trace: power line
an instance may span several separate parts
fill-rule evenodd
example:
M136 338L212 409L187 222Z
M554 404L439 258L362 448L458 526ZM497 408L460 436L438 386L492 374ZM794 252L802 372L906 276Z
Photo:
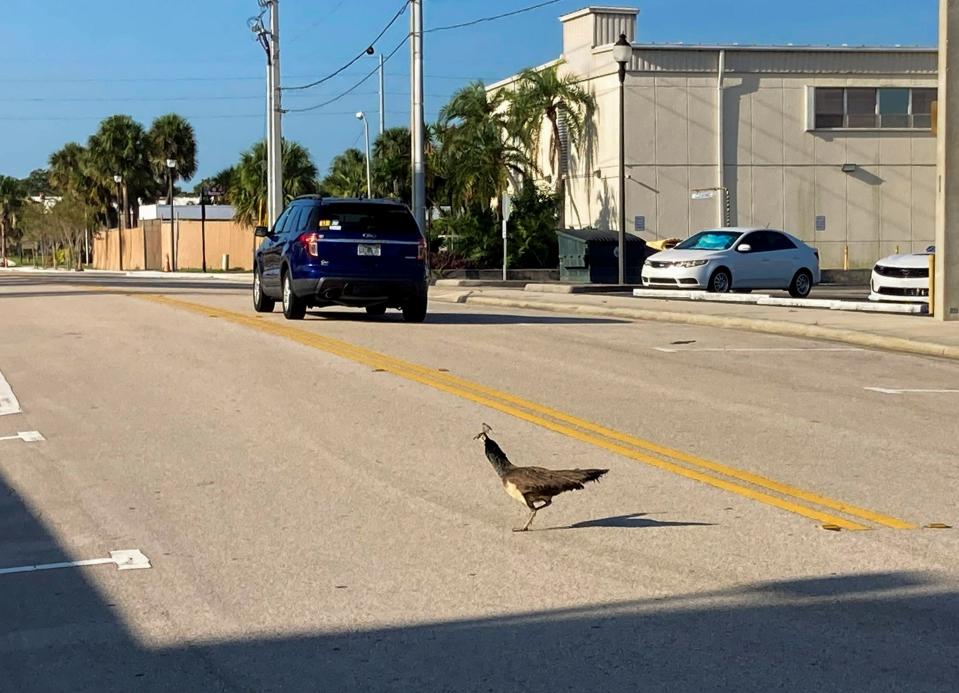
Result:
M283 113L293 113L313 111L333 103L343 98L351 93L368 80L379 71L379 66L377 65L361 79L350 87L333 98L309 107L289 109L284 109ZM393 56L409 39L408 33L403 39L389 54L384 57L384 64L390 60Z
M430 33L463 28L479 24L513 16L551 5L556 4L562 0L548 0L543 2L498 15L483 17L462 23L430 28L423 31L423 33Z
M372 54L373 48L379 39L386 33L405 11L411 0L404 0L403 4L397 12L389 22L372 41L368 43L368 47L366 48L344 65L335 71L324 77L306 84L289 87L281 87L285 91L302 90L311 88L323 83L333 78L343 72L365 56L365 55Z

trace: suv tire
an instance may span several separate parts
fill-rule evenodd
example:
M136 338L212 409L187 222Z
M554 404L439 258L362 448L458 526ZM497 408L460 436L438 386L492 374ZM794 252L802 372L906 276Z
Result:
M291 274L288 270L284 270L282 277L282 298L283 312L286 319L293 320L299 320L304 318L306 311L306 302L302 298L298 298L293 291Z

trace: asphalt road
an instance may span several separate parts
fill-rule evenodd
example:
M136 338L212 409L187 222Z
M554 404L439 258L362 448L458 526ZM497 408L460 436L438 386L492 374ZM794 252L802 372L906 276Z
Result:
M343 308L312 312L300 323L252 313L248 291L220 282L0 275L0 370L23 411L0 416L0 670L8 690L770 691L953 691L959 676L959 530L924 528L931 523L957 525L956 413L959 409L959 367L955 363L752 333L435 304L427 324L407 325L392 311L382 320ZM611 469L601 483L559 497L523 535L509 531L526 519L523 509L504 492L473 436L484 423L516 464ZM118 549L140 549L153 567L122 571L105 564L11 573L6 568L101 558ZM37 430L46 440L2 439Z

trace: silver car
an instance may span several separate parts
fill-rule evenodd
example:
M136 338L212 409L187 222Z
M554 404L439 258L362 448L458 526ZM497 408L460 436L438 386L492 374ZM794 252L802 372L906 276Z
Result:
M650 256L645 262L642 273L643 285L647 287L661 287L699 289L720 293L758 289L775 289L788 290L793 297L806 297L820 280L819 252L795 237L782 231L768 229L731 227L700 231L671 249Z

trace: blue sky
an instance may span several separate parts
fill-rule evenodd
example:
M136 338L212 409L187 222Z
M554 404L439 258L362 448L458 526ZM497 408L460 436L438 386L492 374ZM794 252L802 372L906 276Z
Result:
M263 135L264 56L245 23L257 10L256 0L125 0L4 0L4 20L0 25L0 45L5 46L0 85L0 173L21 177L45 164L50 153L68 141L84 142L104 116L125 112L147 125L155 116L172 111L188 116L197 131L200 178L235 162L241 151ZM935 45L938 0L802 0L647 0L629 4L640 9L637 36L641 42ZM433 118L452 92L472 79L492 81L556 57L562 48L558 16L589 4L583 0L564 0L517 17L427 36L425 59L427 118ZM402 0L280 0L283 85L301 84L329 73L365 47L402 5ZM320 110L284 118L284 135L307 146L322 173L332 157L348 146L361 146L362 126L353 115L358 110L368 111L374 129L378 120L375 77L344 99ZM539 0L424 0L425 28L454 24L535 4ZM408 124L409 54L404 47L387 65L387 126ZM375 58L365 58L336 79L286 99L285 107L310 106L342 92L375 66ZM377 44L386 53L401 41L409 25L405 14Z

